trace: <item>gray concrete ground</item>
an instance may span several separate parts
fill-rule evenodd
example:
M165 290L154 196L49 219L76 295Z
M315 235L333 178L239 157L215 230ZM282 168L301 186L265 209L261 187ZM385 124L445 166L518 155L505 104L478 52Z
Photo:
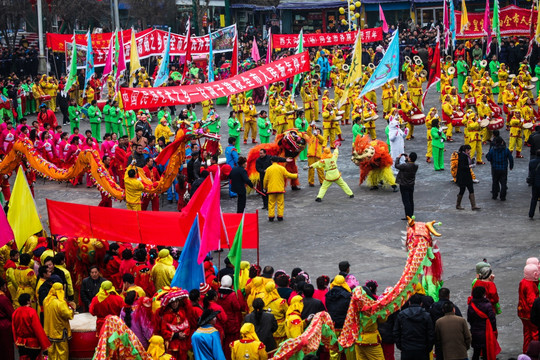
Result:
M502 313L496 318L502 352L498 358L503 359L520 354L522 343L522 327L517 315L518 286L526 258L539 255L539 220L530 221L527 214L531 195L526 182L529 154L528 148L524 149L525 159L517 159L514 170L509 173L507 202L491 199L491 180L489 163L474 169L480 183L475 185L475 192L481 211L471 212L469 201L464 201L465 211L454 210L458 188L451 182L450 167L450 154L462 144L463 135L455 136L456 142L447 144L444 172L434 172L432 164L425 163L426 141L425 126L418 126L415 132L415 140L405 142L405 152L417 151L419 168L415 191L415 212L417 221L441 221L440 231L443 235L439 242L444 264L444 285L452 290L451 299L466 313L466 303L475 274L475 264L485 258L492 264L501 301ZM271 265L276 269L283 269L289 272L297 266L309 273L313 282L320 274L337 275L339 261L348 260L351 264L351 270L361 283L374 278L378 283L380 292L397 281L403 269L407 254L402 248L400 237L406 226L400 194L387 189L372 191L365 185L358 186L359 170L350 160L351 125L342 127L345 140L338 163L344 178L354 192L356 198L350 199L336 186L331 187L322 203L314 202L319 187L311 188L307 187L307 163L299 163L299 174L302 190L294 192L288 191L285 197L285 222L268 223L265 211L259 210L260 232L260 266ZM39 180L36 186L36 203L45 225L47 221L45 199L97 205L100 200L98 190ZM235 212L237 200L228 198L226 189L221 191L223 212ZM222 145L226 146L227 133L226 120L230 109L219 105L218 110L223 120ZM252 195L247 199L247 211L253 212L263 206L260 196ZM439 95L433 89L427 97L426 110L435 105L440 110ZM377 137L384 139L385 122L381 117L377 122ZM244 251L246 260L256 261L256 251ZM176 204L163 203L163 211L175 211ZM246 154L251 145L242 145L242 153ZM508 132L502 130L502 136L508 141ZM115 203L114 207L124 208L124 203ZM84 123L83 128L89 128L88 123Z

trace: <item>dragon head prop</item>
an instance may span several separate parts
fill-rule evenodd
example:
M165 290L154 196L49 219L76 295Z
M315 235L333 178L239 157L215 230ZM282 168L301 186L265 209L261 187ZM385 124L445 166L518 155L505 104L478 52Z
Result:
M276 139L277 144L284 150L285 157L289 157L293 158L298 156L305 148L308 144L309 138L306 133L301 132L296 129L289 129L282 134L277 136Z

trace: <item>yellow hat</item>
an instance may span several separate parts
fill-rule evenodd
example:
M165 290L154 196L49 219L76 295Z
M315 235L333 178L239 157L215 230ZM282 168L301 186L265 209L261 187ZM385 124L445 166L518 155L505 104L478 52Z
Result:
M170 253L168 249L162 249L158 254L159 258L165 258L170 255Z
M348 291L349 292L351 292L351 290L349 286L346 282L345 278L341 275L337 275L334 279L330 285L330 288L332 288L336 286L342 287Z

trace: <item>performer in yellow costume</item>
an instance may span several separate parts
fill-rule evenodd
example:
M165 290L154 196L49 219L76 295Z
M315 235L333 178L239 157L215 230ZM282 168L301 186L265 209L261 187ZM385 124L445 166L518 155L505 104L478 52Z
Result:
M264 302L264 310L271 312L274 316L278 325L277 330L273 334L277 344L278 344L286 338L285 325L285 320L288 307L287 300L281 298L278 293L276 289L274 281L268 281L264 287L264 293L260 296Z
M250 323L245 323L240 330L240 335L241 339L235 341L230 344L231 352L231 360L243 360L247 359L252 360L266 360L268 357L264 344L259 339L255 331L254 325Z
M509 149L512 153L516 149L516 158L524 158L521 154L523 142L522 120L521 109L515 109L509 123L510 129Z
M423 92L422 88L422 84L425 80L425 78L420 76L420 74L416 73L415 73L413 78L408 82L408 89L411 95L411 101L420 109L422 109L422 103L421 103Z
M396 89L395 82L393 79L392 81L385 83L382 87L382 91L383 113L383 117L386 118L386 116L390 113L392 108L394 107L396 103L395 97Z
M473 112L471 116L470 116L467 123L467 127L469 143L471 147L471 152L470 154L471 158L476 158L476 164L485 164L482 160L482 145L481 128L476 116Z
M336 130L338 121L334 118L336 118L336 111L334 108L334 101L330 100L324 108L323 113L323 135L325 142L324 146L326 147L329 141L330 147L335 148Z
M73 319L74 313L73 309L69 306L64 297L63 287L61 283L54 283L47 296L44 300L43 305L46 310L44 314L44 330L52 345L48 350L49 359L60 360L69 360L69 350L68 341L71 337L71 328L68 320Z
M18 299L21 294L25 293L31 295L31 301L30 306L36 310L36 301L35 294L34 290L36 286L37 278L32 268L29 267L31 259L31 255L27 254L20 254L19 266L13 271L13 276L17 286L17 290L15 299L13 299L13 304L15 309L19 307Z
M207 117L210 110L214 105L214 103L212 99L206 99L201 102L202 108L202 118L203 122Z
M254 104L253 98L249 97L247 103L243 109L245 117L245 121L244 144L247 144L247 139L250 133L252 138L252 143L255 144L257 143L256 139L257 133L257 110Z

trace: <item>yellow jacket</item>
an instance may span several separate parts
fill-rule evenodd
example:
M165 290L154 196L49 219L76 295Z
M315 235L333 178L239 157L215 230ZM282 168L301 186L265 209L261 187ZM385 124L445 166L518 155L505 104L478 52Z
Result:
M171 139L169 138L175 135L167 125L162 125L160 122L156 127L155 132L156 143L160 137L164 137L166 142L167 142Z
M154 266L151 271L151 278L154 282L156 291L170 285L175 273L175 269L172 263L172 257L169 256L168 258L160 259ZM166 260L170 257L170 261Z
M451 103L449 102L444 102L442 106L442 109L445 114L449 116L452 116L454 109Z
M393 98L396 91L396 89L394 85L388 82L389 83L385 83L382 87L382 99L384 100L389 98Z
M133 204L139 204L141 200L142 193L145 189L144 185L136 178L130 178L128 174L129 170L134 169L137 171L135 166L129 165L125 172L124 178L126 203Z
M247 122L252 121L256 121L257 115L257 110L254 104L247 104L243 106L243 111L245 115L245 121Z
M315 157L320 158L321 156L323 146L324 142L324 138L319 134L316 136L312 134L310 140L310 142L308 146L307 156L310 157Z
M421 96L422 94L422 83L421 79L413 78L408 82L408 89L412 97L413 96Z
M267 360L268 356L266 351L265 346L261 341L253 340L245 340L237 340L231 343L230 342L231 354L231 360L242 360L246 359L253 360Z
M333 110L331 111L325 108L322 114L323 118L323 128L326 129L330 129L334 128L335 118L335 111Z
M481 101L478 101L476 106L477 106L478 115L480 118L484 118L491 115L492 112L490 107L488 104Z
M294 179L298 179L298 174L294 174L290 173L281 165L277 163L273 163L270 167L267 168L264 179L264 189L266 189L268 194L279 193L285 193L285 178Z
M67 285L67 290L66 288L67 294L65 294L69 297L75 296L74 295L74 291L73 284L70 273L65 267L65 265L55 265L55 268L59 269L64 273Z
M521 137L522 133L522 124L520 119L516 117L513 117L509 124L510 126L510 137Z
M73 319L73 312L69 307L66 301L54 297L48 304L44 313L44 329L47 336L53 342L67 341L71 336L71 330L69 320Z

